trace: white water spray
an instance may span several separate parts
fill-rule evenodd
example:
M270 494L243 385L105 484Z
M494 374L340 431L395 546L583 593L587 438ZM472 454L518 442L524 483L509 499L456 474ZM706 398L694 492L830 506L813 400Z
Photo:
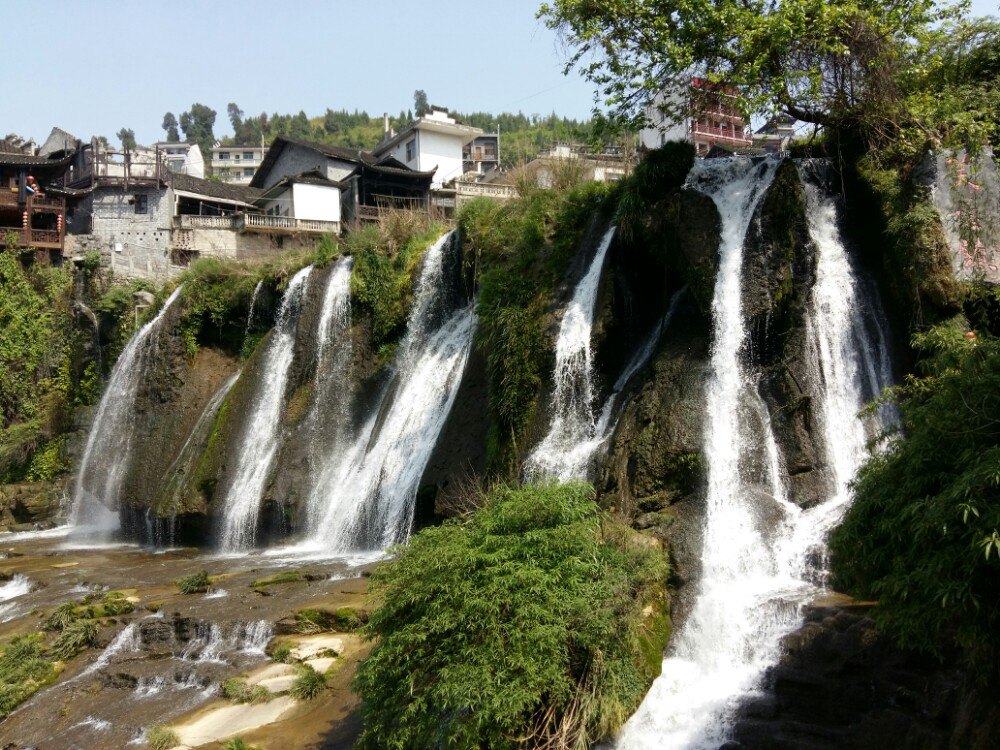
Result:
M156 359L159 347L159 333L165 316L179 296L183 287L179 286L169 297L159 312L132 337L115 364L92 425L73 492L70 521L75 533L105 538L119 529L118 507L120 489L129 466L135 429L135 401L139 386L148 368Z
M343 257L337 261L328 278L322 302L316 334L317 342L316 367L313 392L313 403L308 416L307 426L311 470L316 472L332 449L343 441L349 426L350 408L353 391L351 377L353 358L351 295L350 282L354 261L353 257ZM310 502L306 509L307 524L311 528L315 526L323 509ZM308 500L316 500L314 492Z
M455 398L470 349L476 320L471 307L448 311L447 260L445 250L451 247L452 233L448 233L427 249L406 334L400 346L393 375L380 403L348 446L334 451L320 473L313 491L312 506L320 509L307 546L335 553L363 550L381 549L404 540L409 535L418 484Z
M285 392L294 353L295 334L297 322L312 266L306 266L290 280L279 310L278 319L260 365L262 377L253 402L252 410L246 421L240 444L241 448L234 476L221 500L224 513L222 520L221 545L225 551L239 551L249 549L254 542L262 496L279 448Z

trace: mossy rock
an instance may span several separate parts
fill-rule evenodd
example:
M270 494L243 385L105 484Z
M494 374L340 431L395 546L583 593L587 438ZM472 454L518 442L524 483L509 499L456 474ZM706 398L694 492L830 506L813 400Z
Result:
M659 591L645 602L642 611L642 620L638 635L639 647L642 658L641 668L647 679L651 681L657 678L661 673L663 657L672 633L672 624L669 600L665 593Z

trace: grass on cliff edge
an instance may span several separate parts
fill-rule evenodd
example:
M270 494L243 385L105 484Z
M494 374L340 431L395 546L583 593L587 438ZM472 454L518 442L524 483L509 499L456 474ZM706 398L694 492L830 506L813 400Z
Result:
M662 609L667 565L664 553L644 545L598 510L590 485L574 483L495 488L476 515L421 531L372 577L371 593L381 600L364 632L378 643L359 669L354 685L362 698L365 727L358 748L450 747L459 750L543 747L580 750L616 731L635 709L658 671L669 620Z

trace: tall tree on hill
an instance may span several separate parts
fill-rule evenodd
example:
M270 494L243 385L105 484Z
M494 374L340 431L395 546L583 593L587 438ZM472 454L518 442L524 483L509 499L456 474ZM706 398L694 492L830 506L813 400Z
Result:
M130 153L133 153L136 149L136 143L134 131L132 129L122 128L116 134L121 143L123 151Z
M230 102L227 106L227 113L233 128L234 133L238 133L243 123L244 112L240 109L236 103Z
M164 115L161 127L166 131L166 138L167 142L179 142L178 122L174 114L168 111Z
M288 129L288 135L294 138L309 140L312 136L312 126L307 115L301 110L296 116L291 119Z
M216 117L216 111L205 105L198 103L193 103L189 111L181 113L179 123L187 141L197 144L201 150L203 154L209 154L215 141L214 130L214 125Z
M426 92L423 90L416 90L414 93L414 111L416 116L419 117L430 112L430 108Z

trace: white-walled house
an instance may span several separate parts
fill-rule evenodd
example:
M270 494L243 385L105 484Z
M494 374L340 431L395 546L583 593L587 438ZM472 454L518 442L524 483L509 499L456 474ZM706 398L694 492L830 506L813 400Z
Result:
M301 175L285 177L270 187L257 199L256 204L267 216L286 217L303 221L319 221L340 224L342 191L346 186L342 183L327 179L316 170Z
M185 142L157 142L151 148L159 153L159 158L163 160L169 171L201 179L205 177L204 160L200 148L197 144Z
M461 124L441 108L432 108L431 112L419 118L397 134L388 131L372 154L377 158L390 156L415 171L424 172L434 170L432 189L439 189L447 182L462 177L464 170L463 148L484 133L481 129Z

